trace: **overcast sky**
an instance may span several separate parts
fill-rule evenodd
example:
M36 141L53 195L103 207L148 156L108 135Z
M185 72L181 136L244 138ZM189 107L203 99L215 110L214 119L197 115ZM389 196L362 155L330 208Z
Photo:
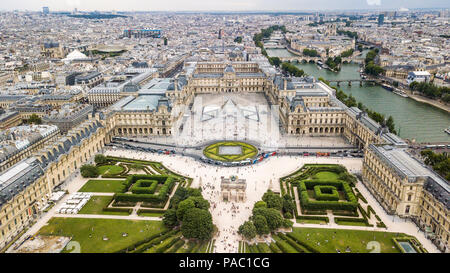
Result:
M82 11L103 10L108 11L112 10L121 11L247 11L258 10L287 11L320 10L380 9L421 8L450 8L450 0L11 0L0 0L0 10L42 10L42 6L48 6L51 11L72 10L75 8Z

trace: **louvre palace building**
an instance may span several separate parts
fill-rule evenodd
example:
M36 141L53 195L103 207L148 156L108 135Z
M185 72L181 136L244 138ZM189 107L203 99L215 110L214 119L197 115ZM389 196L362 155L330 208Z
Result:
M345 141L348 145L364 152L362 181L385 210L390 214L413 219L417 225L431 229L442 250L448 251L450 235L449 228L450 189L448 182L411 155L406 142L373 120L366 113L355 107L348 107L336 98L334 89L312 77L285 77L266 61L185 62L182 72L172 78L162 78L152 68L130 69L123 74L92 88L87 95L87 100L96 108L88 120L69 130L66 136L60 138L35 151L33 155L19 162L11 168L0 174L0 247L4 246L22 231L39 213L54 188L65 180L73 172L88 161L107 144L111 143L115 137L134 138L164 137L177 145L188 147L201 144L205 141L230 139L254 141L262 148L269 147L276 151L275 143L280 150L294 140L301 144L302 140L315 138Z

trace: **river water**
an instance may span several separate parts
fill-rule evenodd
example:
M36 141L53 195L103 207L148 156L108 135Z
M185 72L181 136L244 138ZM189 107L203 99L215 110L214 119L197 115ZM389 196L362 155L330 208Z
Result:
M391 92L386 90L378 85L365 84L361 87L355 81L351 87L346 83L341 83L340 87L346 94L350 94L354 96L358 102L362 102L368 108L383 114L387 117L392 116L394 120L397 131L402 138L413 140L414 139L418 142L450 142L450 136L443 131L450 126L450 114L445 111L424 103L421 103L409 98L404 98ZM295 64L308 74L317 78L321 77L327 80L352 79L356 79L360 78L358 64L348 64L342 65L341 71L336 73L323 69L318 69L317 65L308 63L304 64ZM288 57L293 55L285 49L268 49L267 52L271 57Z

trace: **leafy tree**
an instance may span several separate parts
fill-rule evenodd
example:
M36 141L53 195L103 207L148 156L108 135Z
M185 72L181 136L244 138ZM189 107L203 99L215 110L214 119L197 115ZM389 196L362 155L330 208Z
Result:
M107 157L102 154L99 154L95 155L95 156L94 160L97 165L100 164L104 164L108 162L108 161Z
M285 213L284 214L284 218L288 219L292 219L293 217L291 212L287 212Z
M445 152L441 154L437 153L432 152L434 151L428 150L423 150L425 151L421 151L421 154L424 159L425 164L432 166L433 170L434 170L447 180L450 180L450 155Z
M201 190L196 188L192 188L178 187L174 195L171 199L171 207L176 208L180 202L192 196L192 197L197 196L202 196L201 191Z
M195 188L189 188L187 191L187 193L188 197L195 196L202 196L201 189Z
M242 38L243 37L239 36L235 38L234 41L236 43L242 43Z
M196 208L205 209L203 210L208 210L210 206L209 202L206 200L201 196L192 196L187 199L188 200L193 200Z
M259 201L254 204L254 208L261 208L259 207L267 208L267 203L263 201Z
M40 117L35 114L32 114L28 120L28 123L33 124L42 124L42 121Z
M283 62L281 66L282 70L296 77L301 77L305 74L303 70L301 69L300 69L294 65L287 62Z
M281 227L283 220L279 210L272 208L257 208L253 210L253 213L256 217L256 215L260 215L264 217L266 219L268 226L271 231L275 230L280 227Z
M177 219L181 222L184 218L185 213L190 209L195 208L195 201L189 198L187 199L182 201L178 203L177 212L176 210Z
M293 213L291 212L295 209L295 205L294 202L292 198L289 194L285 194L283 197L283 211L287 213ZM291 217L288 218L293 218L291 214ZM289 217L285 217L287 218Z
M270 64L275 66L278 67L279 67L281 63L282 63L280 58L278 57L270 57L269 60Z
M347 50L341 53L341 55L340 55L342 58L349 57L353 54L354 50L355 49L351 49Z
M282 226L282 227L287 228L291 228L293 225L293 223L290 219L289 221L290 217L289 219L283 219Z
M433 99L437 99L441 98L445 101L446 101L450 100L450 88L448 87L439 87L433 84L434 83L422 82L417 82L415 81L410 84L410 89L418 92L425 96Z
M318 53L317 50L305 48L304 50L303 48L303 55L311 57L316 57L320 55Z
M178 220L176 212L178 212L174 209L167 209L163 216L163 221L164 225L170 228L172 228L179 224Z
M388 128L390 132L395 133L396 133L394 121L392 115L391 117L390 115L386 121L386 125Z
M261 215L254 215L252 218L254 225L256 229L257 234L262 235L270 233L270 230L267 221L265 217Z
M98 177L99 173L99 172L96 166L92 165L83 165L80 169L81 175L85 178L93 178Z
M445 93L442 97L442 100L447 103L449 103L450 101L450 93L446 94Z
M257 233L256 227L255 226L252 221L246 221L239 227L238 232L247 239L252 239L256 237Z
M263 195L262 199L265 203L266 202L268 208L274 208L278 210L281 210L283 206L283 201L281 197L277 194L274 193L270 190L269 190Z
M212 237L213 228L212 217L209 211L197 208L189 208L184 215L183 221L181 227L181 231L184 237L191 239L208 240Z

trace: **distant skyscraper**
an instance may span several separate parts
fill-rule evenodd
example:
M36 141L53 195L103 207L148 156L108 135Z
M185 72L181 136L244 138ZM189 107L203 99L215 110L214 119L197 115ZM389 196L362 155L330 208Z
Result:
M380 14L378 17L378 26L379 26L383 25L384 21L384 14Z
M49 14L50 12L48 7L43 7L43 13L45 14Z
M220 29L219 32L218 39L222 39L224 33L223 29Z

